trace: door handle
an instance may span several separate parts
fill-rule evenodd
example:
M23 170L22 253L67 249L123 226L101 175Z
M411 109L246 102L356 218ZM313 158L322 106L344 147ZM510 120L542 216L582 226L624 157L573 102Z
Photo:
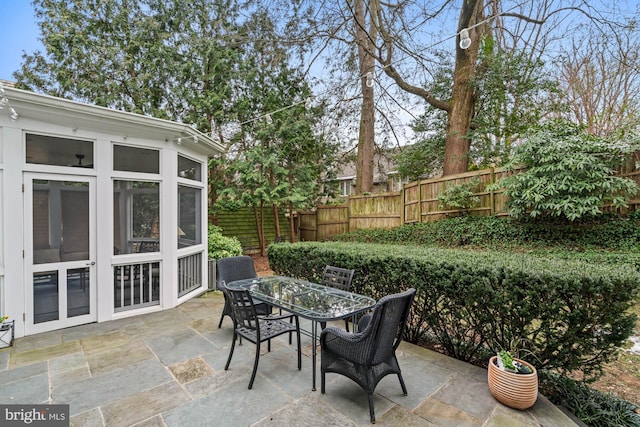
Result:
M93 266L95 265L95 261L93 261L87 264L85 265L88 266Z

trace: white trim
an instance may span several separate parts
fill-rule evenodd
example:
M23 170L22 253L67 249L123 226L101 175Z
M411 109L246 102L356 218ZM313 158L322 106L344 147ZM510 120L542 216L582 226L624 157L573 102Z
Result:
M80 118L78 127L89 128L97 124L102 124L106 121L117 126L121 126L126 136L132 129L135 135L135 128L144 127L147 131L154 130L169 134L166 138L166 143L180 137L185 138L183 144L188 144L192 149L199 145L206 147L211 153L223 151L224 147L207 135L200 132L192 127L185 124L123 111L88 104L22 90L9 87L5 87L6 96L10 101L12 106L18 113L20 117L26 117L56 114L67 118L72 117Z

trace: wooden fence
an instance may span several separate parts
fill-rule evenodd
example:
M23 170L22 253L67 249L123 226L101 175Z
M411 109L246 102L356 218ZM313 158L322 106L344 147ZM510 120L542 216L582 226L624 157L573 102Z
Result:
M253 210L249 208L232 211L222 211L217 213L217 225L221 227L223 236L238 237L246 254L258 252L260 248ZM275 242L275 221L271 209L265 209L264 226L266 245ZM289 220L282 211L279 214L279 220L281 231L281 235L285 240L289 240ZM210 217L210 222L214 222Z
M487 192L486 187L519 170L509 171L504 168L492 168L482 170L436 178L427 179L405 184L402 191L362 196L350 196L347 204L318 206L316 211L299 212L300 240L315 241L327 240L336 235L360 229L383 228L392 228L405 224L429 222L460 215L463 210L447 210L439 208L438 195L448 188L469 182L475 182L474 195L479 197L479 203L474 207L464 211L470 215L483 216L508 216L506 207L507 199L502 190ZM640 185L640 171L634 163L626 165L619 170L619 175L633 180ZM640 193L634 199L629 201L629 211L640 208ZM605 210L611 210L611 206L605 206Z

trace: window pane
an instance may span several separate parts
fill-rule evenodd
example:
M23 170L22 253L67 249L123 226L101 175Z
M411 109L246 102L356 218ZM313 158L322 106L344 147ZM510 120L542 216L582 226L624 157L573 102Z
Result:
M33 256L34 264L40 264L64 261L89 260L89 186L88 182L34 180L33 187Z
M201 189L199 189L183 186L179 186L178 191L179 202L178 217L178 226L177 230L178 236L178 248L199 244L201 243Z
M90 277L90 270L88 266L84 268L72 269L67 270L67 317L69 318L87 314L89 314L90 304L90 289L89 285Z
M81 140L71 139L40 135L26 134L26 157L25 162L33 164L38 164L87 168L93 168L94 159L93 150L93 142Z
M57 271L48 271L48 272L33 273L33 300L34 304L33 311L33 323L36 324L59 319L59 284Z
M124 254L148 252L158 252L160 240L160 210L159 183L136 181L129 181L115 180L114 185L114 254Z
M201 163L194 161L179 155L178 158L178 176L184 178L199 181L201 181L202 177L201 169Z
M150 173L159 174L159 151L157 150L139 148L126 146L114 145L114 161L113 165L114 170L136 172Z
M342 180L344 181L340 181L340 191L341 195L345 196L349 196L351 193L351 180Z

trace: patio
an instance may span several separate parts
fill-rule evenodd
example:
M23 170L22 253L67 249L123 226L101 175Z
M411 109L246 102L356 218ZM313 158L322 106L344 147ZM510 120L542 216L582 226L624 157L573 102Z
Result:
M286 345L287 336L272 345L272 351L262 356L253 389L247 390L255 346L248 344L237 346L229 370L224 371L232 334L231 322L227 317L219 330L217 325L224 302L220 292L209 292L172 309L120 320L85 325L16 339L12 347L0 350L0 404L70 403L71 426L253 426L272 425L345 426L370 425L366 394L355 384L342 376L327 374L327 394L311 391L311 339L303 337L304 353L302 371L296 370L295 347ZM398 355L409 394L403 396L396 376L388 376L377 386L375 398L377 426L576 426L571 418L540 395L534 407L526 411L513 410L498 403L489 393L486 370L404 342L399 348Z

